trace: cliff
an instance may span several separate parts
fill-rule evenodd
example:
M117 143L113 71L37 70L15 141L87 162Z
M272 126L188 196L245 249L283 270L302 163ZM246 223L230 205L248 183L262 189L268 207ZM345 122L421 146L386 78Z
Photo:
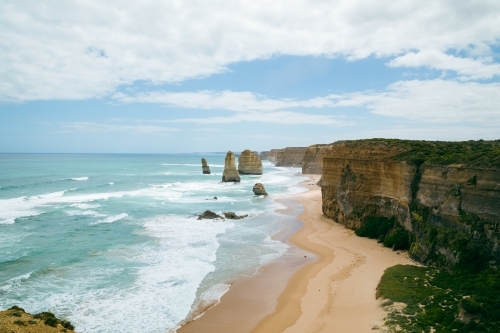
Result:
M205 158L203 158L201 159L202 165L202 170L203 174L211 174L210 169Z
M484 265L491 260L500 261L499 235L500 209L500 141L437 142L373 139L341 142L332 145L332 150L323 158L322 179L323 212L326 216L355 230L359 235L379 238L385 245L396 248L409 248L410 255L421 262L443 266Z
M64 332L69 333L74 332L74 326L68 321L58 319L51 312L43 312L38 314L32 315L26 312L21 307L14 306L6 310L0 312L0 332L19 333L28 333L32 332L43 333L55 333Z
M262 160L268 160L268 157L270 152L268 151L262 151L261 153L260 151L259 158Z
M240 155L238 159L239 164L238 167L239 174L244 174L263 175L263 168L261 160L257 154L249 150L244 150Z
M327 155L333 148L334 143L332 144L318 144L309 146L306 150L304 156L302 163L302 174L322 174L323 157Z
M279 149L271 149L268 154L268 160L274 164L276 164L276 161Z
M228 151L227 155L226 153L224 172L223 170L222 182L240 182L240 177L237 169L236 169L234 152Z

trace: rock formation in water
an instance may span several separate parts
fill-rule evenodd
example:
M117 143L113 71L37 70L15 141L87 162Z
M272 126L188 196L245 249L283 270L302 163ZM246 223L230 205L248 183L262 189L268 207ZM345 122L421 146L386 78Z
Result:
M223 219L223 217L209 210L206 210L206 211L199 215L197 219L199 220L206 219Z
M222 182L240 182L240 177L237 169L236 169L234 153L230 151L228 151L228 152L225 159L225 165L222 178Z
M269 152L268 156L268 160L275 164L275 166L290 167L301 167L302 163L307 147L288 147L281 149L273 149Z
M201 159L202 165L202 170L203 174L211 174L210 169L205 158L203 158Z
M326 216L358 232L370 234L392 247L409 247L409 252L412 257L424 263L453 267L457 265L483 265L491 260L500 261L500 140L492 141L442 142L374 139L340 142L333 145L331 152L323 158L322 188L323 212Z
M244 150L237 159L239 163L238 168L239 174L244 174L263 175L263 168L262 163L258 155L253 152L249 150Z
M327 155L333 148L333 144L334 145L339 143L335 143L331 144L322 144L312 145L307 148L302 162L302 174L322 174L323 157Z
M237 215L236 213L232 212L225 212L223 213L225 218L230 219L237 220L242 219L248 217L248 214L242 215Z
M268 195L263 184L261 183L256 183L253 188L253 191L255 195L262 195L266 196Z
M269 152L270 151L262 151L261 153L260 151L259 158L262 160L268 160Z
M6 310L0 312L0 332L11 333L28 333L32 332L49 333L58 333L63 332L70 333L74 333L74 326L69 321L57 319L51 312L43 312L38 314L32 315L26 312L21 307L14 306Z

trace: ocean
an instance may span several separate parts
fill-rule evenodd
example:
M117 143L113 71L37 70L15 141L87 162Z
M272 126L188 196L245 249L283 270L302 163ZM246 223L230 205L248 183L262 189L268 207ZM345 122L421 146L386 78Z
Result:
M284 207L273 199L305 191L299 184L304 178L297 176L299 168L280 168L264 160L264 175L241 175L241 183L221 183L225 154L220 153L200 154L131 155L109 154L0 154L0 310L16 304L32 314L49 310L57 316L71 321L80 333L172 332L185 320L195 318L205 309L215 304L229 288L229 283L239 276L254 274L259 267L281 257L294 254L290 246L271 237L285 226L289 217L274 211ZM208 209L218 213L229 211L250 215L242 220L197 220L197 215ZM257 182L263 183L270 197L258 197L253 194L252 187ZM212 174L202 175L201 157L207 158Z

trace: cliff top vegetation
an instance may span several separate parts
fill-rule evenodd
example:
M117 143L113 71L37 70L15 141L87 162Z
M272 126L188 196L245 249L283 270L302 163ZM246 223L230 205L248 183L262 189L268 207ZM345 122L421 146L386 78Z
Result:
M410 140L390 139L374 138L376 139L370 139L346 141L339 142L351 147L357 147L365 145L385 145L389 148L402 148L406 150L387 159L393 160L404 161L419 166L423 164L442 165L460 164L469 167L488 168L500 169L500 140L487 141L483 140L474 141L474 140L458 142Z

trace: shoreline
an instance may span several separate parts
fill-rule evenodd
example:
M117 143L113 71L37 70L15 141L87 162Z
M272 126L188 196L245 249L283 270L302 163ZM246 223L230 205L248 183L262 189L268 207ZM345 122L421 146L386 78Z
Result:
M306 261L295 260L294 264L287 265L282 262L274 262L264 266L252 277L237 278L217 305L206 311L204 315L182 326L177 332L182 333L216 332L287 333L322 332L370 332L381 327L386 313L381 306L382 301L375 299L376 288L385 269L398 264L406 264L419 265L409 259L406 252L392 250L384 247L375 240L356 236L353 231L324 217L321 208L321 190L316 184L320 175L306 175L307 179L300 183L309 190L293 196L292 200L303 207L303 211L296 218L304 224L288 236L286 242L298 249L307 256ZM289 213L289 208L279 212L283 214Z

